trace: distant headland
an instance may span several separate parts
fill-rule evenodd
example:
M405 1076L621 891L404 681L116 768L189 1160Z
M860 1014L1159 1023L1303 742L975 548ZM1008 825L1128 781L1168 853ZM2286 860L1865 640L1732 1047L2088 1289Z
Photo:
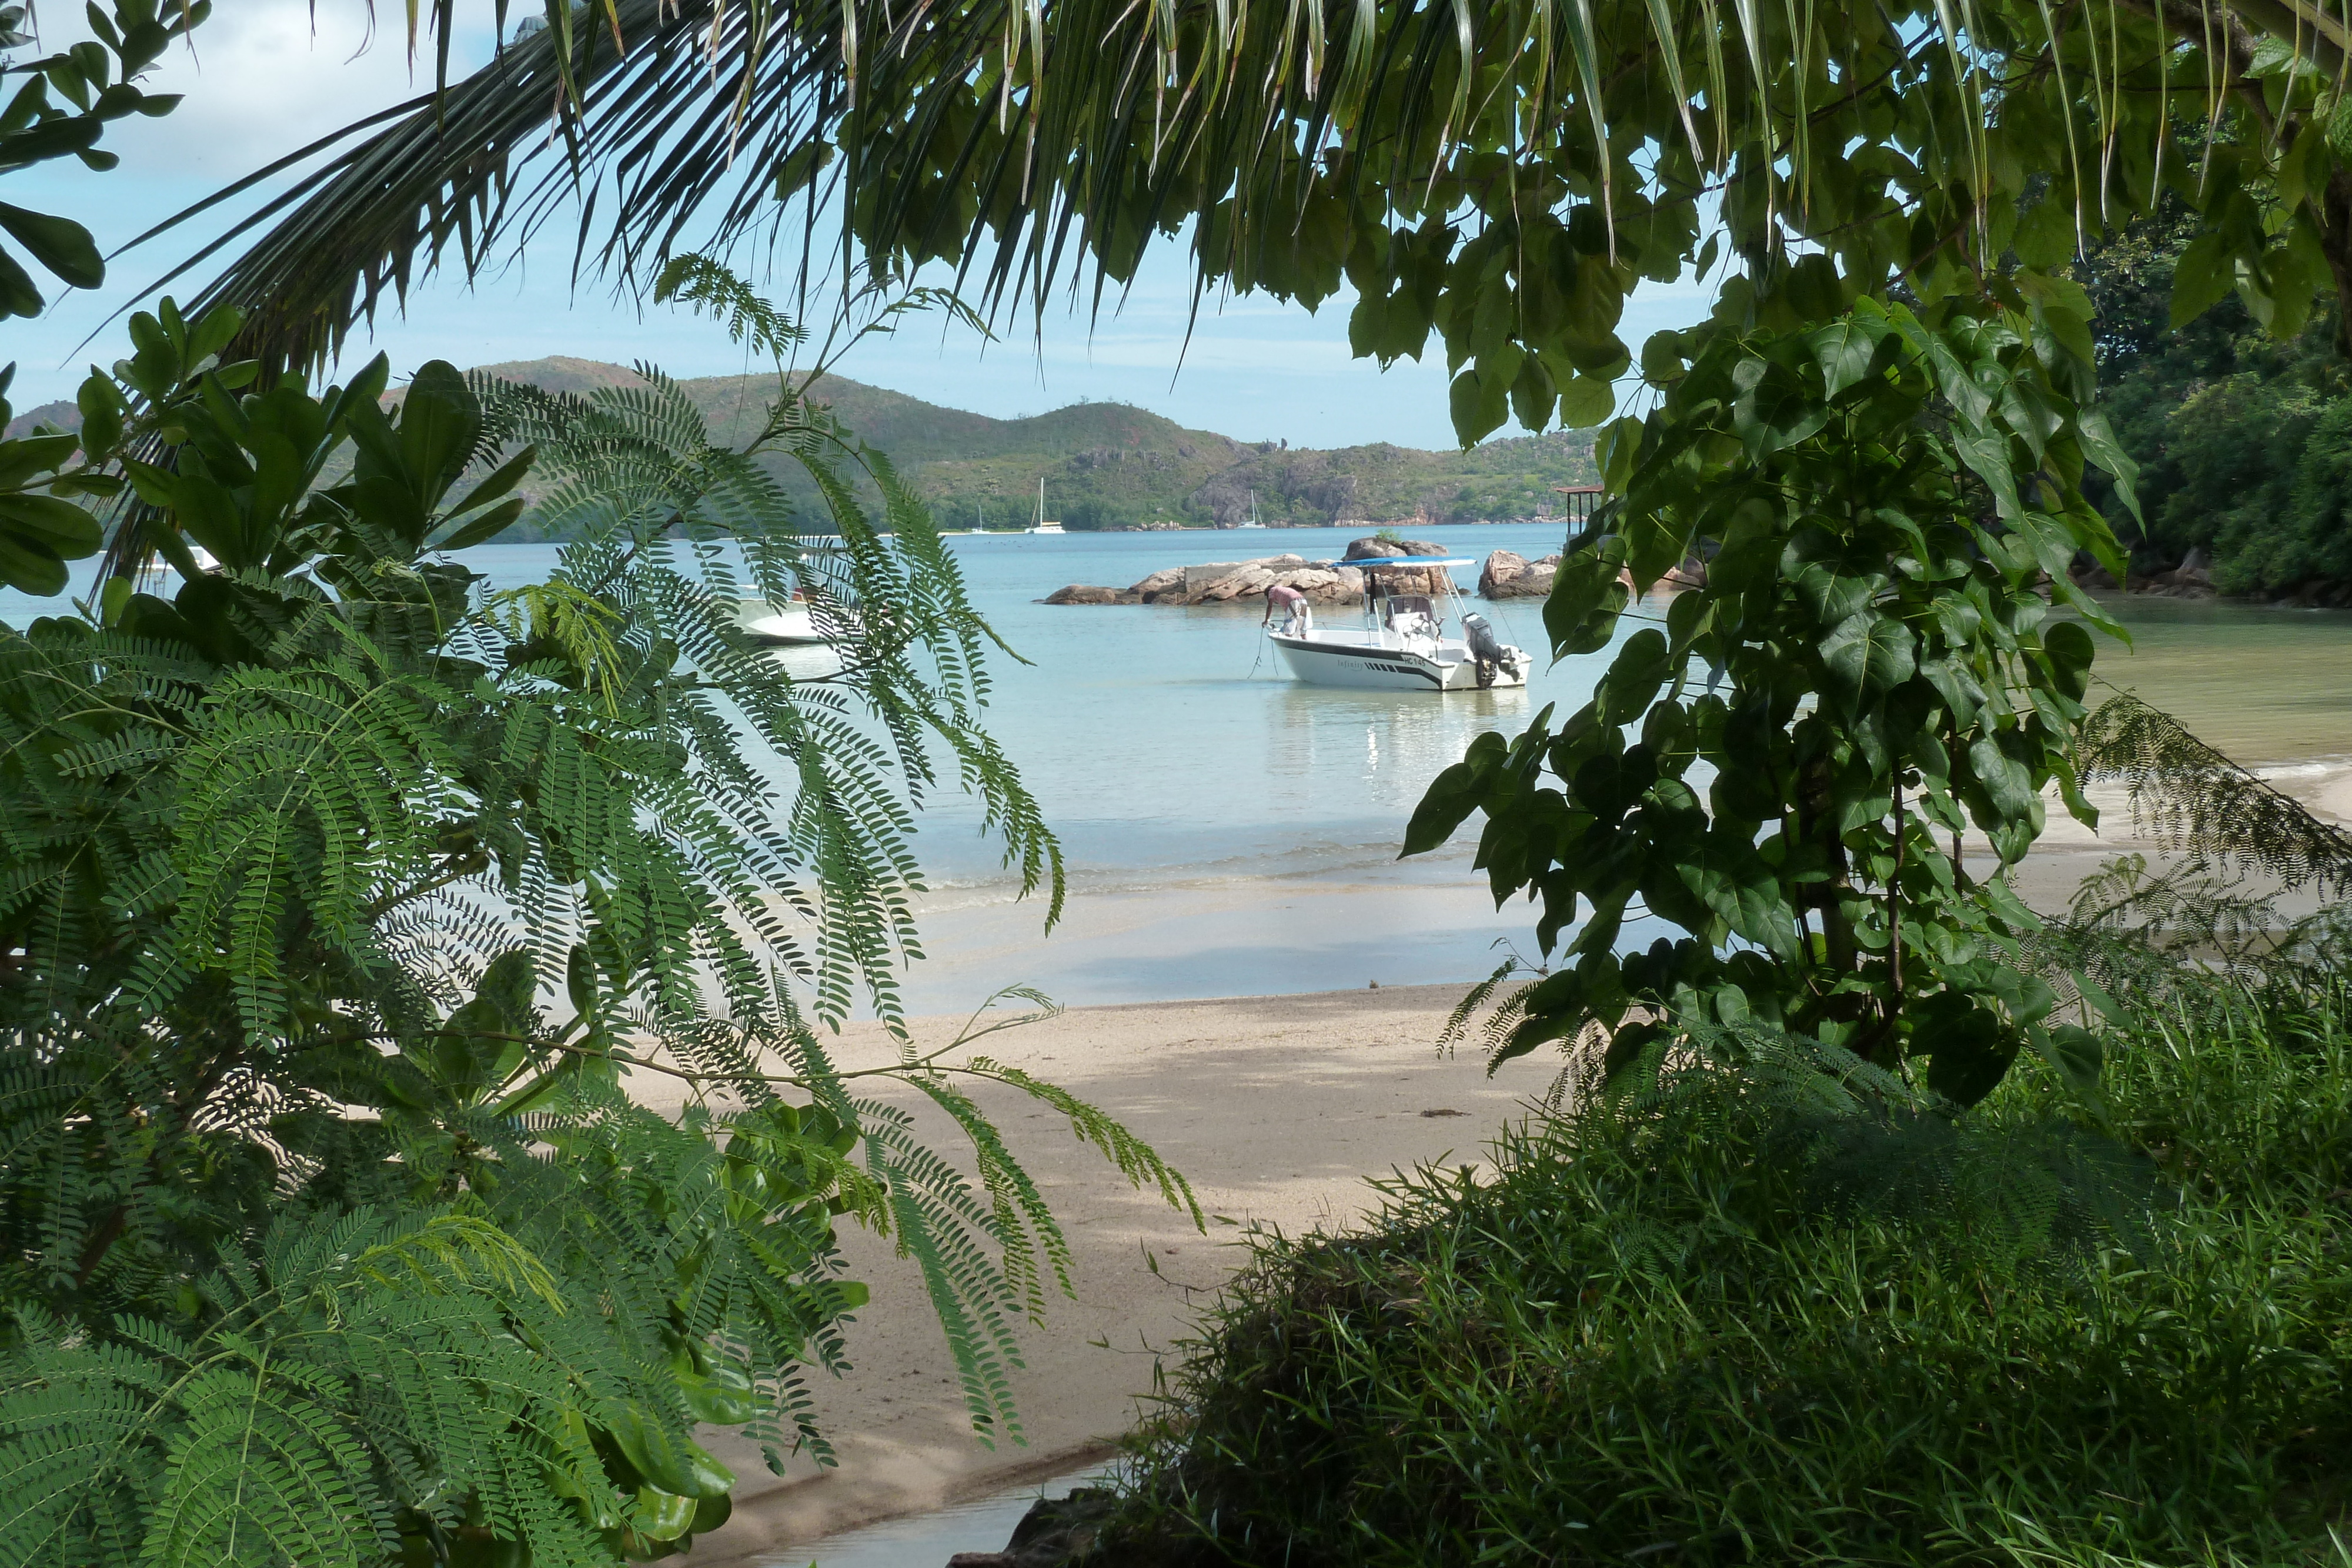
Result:
M1129 403L1087 402L1017 420L993 418L836 377L827 377L813 390L928 499L942 529L1019 529L1030 525L1042 477L1050 511L1070 531L1237 527L1255 516L1267 526L1425 526L1531 518L1558 510L1555 488L1595 483L1591 431L1493 440L1469 450L1423 451L1381 443L1322 451L1190 429ZM762 415L768 377L698 378L678 383L706 414L719 440L748 440ZM572 393L635 383L637 373L623 365L561 356L479 367L503 378ZM78 428L79 416L71 402L26 412L16 423ZM807 484L795 465L777 465L777 476L790 487ZM511 538L532 538L527 524Z

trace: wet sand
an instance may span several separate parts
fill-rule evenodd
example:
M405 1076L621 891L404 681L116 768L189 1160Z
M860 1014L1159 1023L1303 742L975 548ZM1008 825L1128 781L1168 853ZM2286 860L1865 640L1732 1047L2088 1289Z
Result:
M816 1382L818 1406L842 1460L829 1472L801 1462L776 1479L747 1446L723 1434L705 1439L743 1477L733 1521L696 1546L698 1563L801 1568L808 1542L865 1522L940 1507L1064 1472L1103 1457L1138 1417L1195 1314L1242 1259L1246 1228L1345 1226L1378 1202L1364 1178L1423 1163L1465 1164L1551 1082L1559 1059L1538 1052L1488 1079L1474 1049L1447 1059L1433 1043L1469 980L1492 960L1454 947L1457 978L1440 984L1080 1008L990 1040L990 1054L1061 1084L1110 1111L1187 1175L1211 1219L1205 1235L1153 1197L1131 1190L1055 1116L1003 1090L983 1096L1063 1223L1076 1260L1076 1300L1058 1300L1024 1339L1027 1365L1013 1381L1027 1444L976 1440L914 1268L861 1232L845 1234L855 1276L876 1289L849 1334L854 1373ZM1181 972L1218 973L1224 954L1252 952L1257 983L1308 987L1343 963L1360 974L1411 968L1414 931L1467 918L1524 936L1526 911L1502 912L1458 871L1423 885L1223 883L1150 894L1129 890L1080 897L1065 933L1042 945L1027 909L1012 931L1003 906L948 922L946 964L968 977L1013 972L1051 953L1049 974L1083 993ZM2035 908L2063 910L2079 881L2117 852L2162 852L2135 832L2120 791L2094 793L2103 821L2095 834L2052 805L2050 829L2014 882ZM2352 764L2330 760L2264 769L2275 784L2326 814L2352 821ZM840 1054L845 1067L882 1061L891 1054L877 1029L853 1025ZM918 1019L919 1042L945 1041L964 1020L956 1013ZM961 1147L942 1117L925 1115L935 1147ZM1967 844L1972 871L1990 871L1980 842Z

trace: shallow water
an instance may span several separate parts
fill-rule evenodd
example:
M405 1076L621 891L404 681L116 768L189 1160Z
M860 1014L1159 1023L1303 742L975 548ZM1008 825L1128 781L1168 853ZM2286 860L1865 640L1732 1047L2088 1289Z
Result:
M1110 1466L1098 1464L1040 1484L1019 1488L934 1511L886 1521L839 1533L762 1560L760 1568L941 1568L956 1552L1001 1551L1033 1503L1042 1497L1058 1498L1107 1474Z
M925 811L919 847L935 890L924 906L929 960L908 977L912 1011L967 1009L1000 984L1035 982L1071 1004L1284 992L1458 978L1491 968L1496 940L1525 937L1530 925L1523 905L1495 913L1463 843L1401 865L1395 858L1404 824L1431 779L1486 728L1515 734L1548 704L1580 706L1611 656L1607 651L1538 668L1525 690L1390 695L1301 686L1280 676L1258 631L1258 607L1044 606L1043 596L1072 581L1124 587L1165 566L1285 553L1326 559L1344 550L1349 530L1270 529L1251 532L968 536L950 539L976 604L1028 664L998 658L989 725L1038 797L1069 859L1072 918L1046 942L1038 904L1012 907L1013 883L987 852L970 802L950 794ZM2114 596L2108 602L2133 646L2102 646L2096 674L2170 710L2223 751L2257 765L2352 757L2352 613ZM1561 524L1514 524L1426 529L1452 555L1477 559L1500 547L1534 558L1561 548ZM554 546L488 546L467 560L500 584L530 580L553 564ZM1541 648L1540 601L1480 605L1507 642ZM0 615L18 622L41 607L0 592ZM1318 607L1320 624L1351 623L1350 608Z
M2109 595L2103 602L2131 635L2128 650L2103 642L2094 671L2098 677L2174 714L2194 733L2242 762L2255 766L2352 757L2352 612L2179 601L2142 595Z

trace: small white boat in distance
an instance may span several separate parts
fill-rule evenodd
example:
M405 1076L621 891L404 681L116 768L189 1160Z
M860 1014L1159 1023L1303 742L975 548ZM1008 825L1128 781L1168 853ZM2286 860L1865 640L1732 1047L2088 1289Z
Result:
M762 645L781 647L830 645L835 638L814 624L807 601L796 599L782 605L761 598L741 601L737 614L737 626L753 642Z
M1034 535L1063 535L1066 531L1059 520L1048 520L1045 515L1045 480L1041 477L1039 485L1038 498L1034 525L1025 531Z
M1500 643L1483 615L1461 612L1462 637L1444 636L1444 613L1438 600L1418 593L1391 594L1385 580L1389 573L1439 569L1444 608L1458 608L1449 569L1477 564L1470 559L1405 558L1322 563L1360 569L1367 582L1362 627L1349 630L1271 629L1267 633L1293 678L1307 684L1362 689L1434 692L1525 686L1531 661L1521 649Z

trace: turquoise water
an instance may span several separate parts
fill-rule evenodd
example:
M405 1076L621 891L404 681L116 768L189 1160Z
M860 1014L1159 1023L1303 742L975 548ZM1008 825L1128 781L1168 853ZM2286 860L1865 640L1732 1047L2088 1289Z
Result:
M1037 601L1072 581L1125 587L1161 567L1290 552L1318 559L1340 553L1350 533L1334 528L1229 532L961 537L950 540L978 606L1028 664L998 659L990 727L1024 773L1066 848L1074 894L1070 919L1048 942L1037 905L1012 906L1010 882L987 851L970 804L950 795L925 812L918 844L936 891L925 908L929 959L908 977L915 1009L967 1008L999 984L1037 982L1067 1002L1108 1002L1456 979L1490 968L1495 940L1523 936L1531 923L1519 906L1495 915L1463 843L1402 866L1394 859L1403 825L1431 779L1486 728L1515 733L1547 704L1580 705L1607 662L1606 652L1538 668L1526 690L1387 695L1301 686L1281 676L1257 632L1260 607L1047 606ZM2098 673L2175 711L2214 744L2250 762L2352 757L2352 614L2119 597L2111 607L2134 632L2133 649L2103 648ZM1560 524L1433 528L1425 535L1462 558L1506 548L1533 558L1561 547ZM467 559L499 583L530 580L553 563L553 546L489 546ZM1481 605L1508 643L1542 647L1539 601ZM20 622L43 606L0 593L0 616ZM1318 606L1322 624L1351 620L1352 611Z
M1597 655L1538 672L1528 689L1437 695L1354 692L1301 685L1284 677L1258 630L1264 606L1047 606L1034 601L1070 581L1125 587L1163 566L1289 553L1317 559L1339 555L1349 535L1331 528L1210 533L970 537L953 539L976 603L1030 666L999 664L996 735L1028 774L1081 877L1123 883L1211 871L1255 875L1394 855L1404 821L1430 779L1485 728L1515 732L1549 700L1584 697L1606 660ZM1559 524L1430 529L1453 555L1477 559L1500 547L1535 557L1561 548ZM1480 606L1507 643L1541 647L1540 601ZM934 864L958 878L980 871L968 852L940 842ZM1319 624L1354 624L1356 612L1343 606L1318 606ZM1465 588L1475 584L1475 568L1454 574Z
M1053 607L1034 601L1070 581L1126 586L1162 566L1292 552L1316 559L1338 556L1351 535L1334 528L1179 533L967 536L950 538L976 604L1028 665L998 657L991 727L1041 800L1076 873L1091 887L1204 873L1249 874L1392 855L1403 822L1428 780L1483 727L1515 731L1547 700L1583 695L1606 659L1576 660L1538 674L1528 690L1437 695L1354 693L1303 687L1282 677L1257 631L1262 607ZM943 801L925 818L925 861L944 885L995 881L997 869L977 843L976 819L958 801ZM1537 556L1559 549L1563 528L1549 524L1430 529L1454 555L1480 557L1500 547ZM555 560L554 545L478 548L464 559L501 586L541 577ZM1539 601L1482 607L1508 642L1541 646ZM18 595L0 594L0 615L17 622L42 608ZM1354 623L1352 610L1318 606L1320 624ZM1468 568L1454 574L1466 589L1476 580Z

